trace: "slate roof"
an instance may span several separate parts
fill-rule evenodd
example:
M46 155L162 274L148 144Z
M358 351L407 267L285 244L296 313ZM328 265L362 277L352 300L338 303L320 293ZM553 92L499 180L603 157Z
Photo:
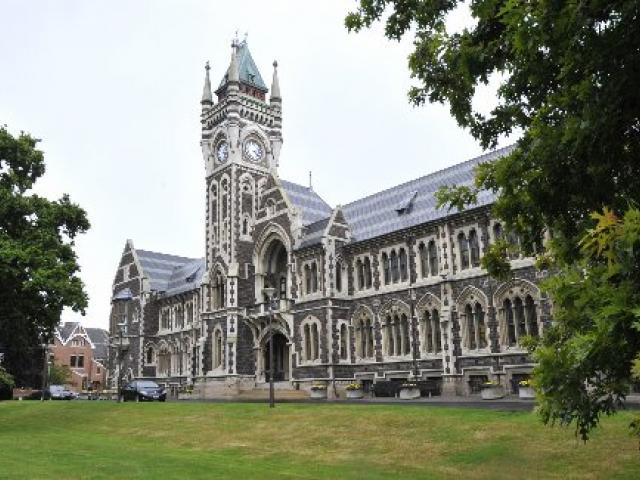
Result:
M316 244L320 243L323 234L330 220L330 217L328 217L307 226L304 231L304 236L302 242L301 240L300 248L302 248Z
M313 189L289 181L281 180L281 183L289 199L297 209L301 212L303 225L309 225L323 219L327 219L332 213L332 209Z
M108 358L109 338L109 334L106 330L99 328L85 328L86 331L91 341L94 345L93 354L94 359L98 361L104 361Z
M238 44L237 51L237 57L239 73L239 78L241 82L252 86L265 92L269 91L268 90L252 57L247 44L246 39ZM227 82L228 76L228 71L227 71L221 81L218 90L222 89Z
M150 288L159 292L167 292L177 290L184 287L183 291L198 287L204 268L204 259L197 259L166 254L144 250L136 249L137 255L144 273L148 277L150 284ZM197 279L197 285L192 282L187 282L187 278L193 273L190 269L188 273L184 268L188 265L195 265L196 261L202 266L201 271Z
M342 207L343 213L350 227L353 241L361 241L441 218L455 212L455 209L437 208L434 194L441 185L472 185L474 178L474 167L479 164L491 161L508 154L515 147L509 146L469 160L355 201ZM494 194L488 191L480 191L476 206L488 205L495 200Z
M65 343L68 341L69 337L78 325L78 322L65 322L57 327L58 332L63 343Z

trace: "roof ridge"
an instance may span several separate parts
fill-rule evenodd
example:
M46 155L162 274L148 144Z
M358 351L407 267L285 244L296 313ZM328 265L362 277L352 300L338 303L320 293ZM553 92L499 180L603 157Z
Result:
M424 179L447 171L475 161L477 161L495 154L515 148L515 143L501 148L487 152L463 161L421 176L384 189L354 200L353 201L342 205L343 210L348 208L359 202L375 196Z
M138 253L142 252L156 255L160 255L174 257L191 261L199 260L205 258L203 257L186 257L181 255L171 254L156 251L141 249L135 248Z

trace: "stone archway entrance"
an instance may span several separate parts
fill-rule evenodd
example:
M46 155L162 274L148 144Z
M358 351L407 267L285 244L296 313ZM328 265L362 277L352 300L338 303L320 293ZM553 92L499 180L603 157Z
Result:
M290 359L288 342L285 336L281 333L275 332L273 337L274 353L274 381L284 381L289 379L289 363ZM269 381L270 365L269 361L270 359L270 346L269 337L268 334L265 338L264 348L262 349L264 357L263 360L265 381Z

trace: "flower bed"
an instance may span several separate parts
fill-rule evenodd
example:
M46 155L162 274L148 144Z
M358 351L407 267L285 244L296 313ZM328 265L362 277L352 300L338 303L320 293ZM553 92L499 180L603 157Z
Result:
M310 398L313 399L326 399L327 397L327 386L324 384L313 384L310 388Z
M350 383L346 388L346 395L348 399L359 399L363 398L364 394L361 383Z

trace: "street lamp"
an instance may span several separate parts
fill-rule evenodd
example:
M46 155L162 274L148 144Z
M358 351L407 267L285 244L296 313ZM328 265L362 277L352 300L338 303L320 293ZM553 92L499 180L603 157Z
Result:
M273 332L273 316L276 308L277 298L275 294L276 289L272 287L264 287L263 292L267 299L269 317L269 407L272 408L275 406L274 389L274 374L275 370L274 365L274 355Z
M117 323L118 333L117 356L117 362L118 370L116 387L117 391L117 402L120 403L123 401L121 394L122 363L123 357L123 352L128 345L128 343L123 340L129 340L125 338L125 331L126 323Z
M417 342L418 330L418 320L416 317L415 305L416 297L416 293L414 288L410 288L410 300L412 329L413 349L413 374L415 379L417 380L419 375L418 366L418 346Z

